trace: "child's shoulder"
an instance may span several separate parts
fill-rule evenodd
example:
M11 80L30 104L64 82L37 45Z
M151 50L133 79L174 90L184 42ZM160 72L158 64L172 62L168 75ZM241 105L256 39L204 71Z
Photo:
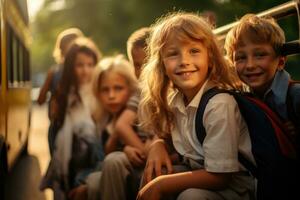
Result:
M206 106L206 112L208 112L211 110L223 112L225 112L234 108L238 106L236 101L233 95L230 94L225 92L221 92L216 94L209 99ZM200 103L201 103L206 100L202 99L201 99ZM208 97L202 96L202 98L206 98Z

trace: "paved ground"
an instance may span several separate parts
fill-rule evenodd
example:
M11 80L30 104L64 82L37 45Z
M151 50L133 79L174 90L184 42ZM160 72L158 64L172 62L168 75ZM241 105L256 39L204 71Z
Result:
M48 126L47 109L47 105L43 106L33 105L32 121L32 125L29 140L28 146L28 150L29 154L21 157L16 164L12 171L9 175L8 180L6 200L49 200L53 199L53 195L51 190L47 190L44 192L40 192L38 188L40 180L46 169L49 161L49 155L47 139Z

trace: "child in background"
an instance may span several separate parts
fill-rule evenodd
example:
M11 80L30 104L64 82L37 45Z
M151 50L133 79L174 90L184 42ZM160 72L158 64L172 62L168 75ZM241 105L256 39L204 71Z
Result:
M199 102L203 93L213 87L229 89L235 88L234 84L238 79L225 61L219 48L215 37L204 19L195 14L187 13L176 13L168 15L156 23L152 28L149 45L149 59L142 72L141 77L143 82L142 89L142 96L139 119L146 130L165 138L171 137L175 149L182 157L181 164L173 167L176 173L159 176L146 184L139 192L138 199L149 199L153 200L164 199L170 195L178 195L177 199L252 199L254 195L254 184L253 179L240 165L238 159L238 152L242 153L246 158L254 162L253 156L251 152L251 145L247 126L239 111L237 103L231 95L224 93L218 94L211 98L205 109L203 123L207 133L203 145L198 141L195 131L195 117ZM159 171L166 156L165 144L163 140L158 140L151 145L144 174L147 180L151 180L153 170Z
M50 162L47 173L41 184L41 189L48 187L53 188L55 199L65 199L67 192L81 183L85 178L96 166L104 157L100 137L97 135L96 126L93 120L93 114L97 109L96 99L92 90L92 80L94 68L100 58L100 53L95 44L89 39L80 37L73 42L65 58L63 72L56 92L53 99L53 104L54 114L53 118L57 124L59 130L55 142L55 146L53 156Z
M54 123L52 118L53 112L51 108L51 105L55 91L57 88L58 83L62 74L62 70L65 56L70 45L75 39L81 36L83 36L83 34L79 29L75 28L70 28L63 31L58 35L53 53L53 57L54 57L57 64L49 69L47 75L46 79L42 87L41 88L40 93L38 98L38 102L41 106L46 100L46 99L48 91L49 91L51 95L50 97L48 109L48 114L50 122L49 128L48 131L48 136L49 150L51 155L52 155L54 147L54 143L56 135L58 130L56 124Z
M298 154L297 161L299 165L300 143L299 139L300 129L299 125L300 119L300 83L293 84L290 76L288 72L284 70L286 59L281 53L281 48L285 41L284 31L280 27L273 18L260 18L253 14L247 14L240 19L239 24L232 28L226 37L225 48L227 55L229 59L235 67L240 78L250 89L255 95L266 103L281 119L285 124L289 134L289 137L295 146ZM291 195L293 191L297 192L298 178L293 183L292 178L297 176L294 172L291 176L290 181L286 188L281 188L284 195L287 193ZM295 170L289 168L290 172L299 171L297 166Z
M125 145L122 153L120 152L109 155L105 160L105 166L118 166L116 167L106 167L103 171L103 175L105 172L105 177L101 181L101 196L105 199L134 199L137 193L141 176L146 159L145 158L147 145L145 145L147 136L136 124L138 124L137 114L140 95L140 90L137 90L130 98L127 103L126 107L122 112L116 122L115 129L117 135L118 135ZM146 54L145 49L147 45L146 41L150 32L149 28L141 28L131 34L127 42L127 54L131 63L134 67L136 77L139 78L141 70L146 58ZM114 174L119 174L118 181L123 181L116 187L110 183L114 182L115 178ZM123 180L127 180L125 184ZM121 175L119 171L123 172Z
M145 157L145 148L144 141L146 137L142 130L138 129L138 127L133 125L137 124L137 115L138 107L140 96L140 89L134 94L132 95L128 102L125 110L121 114L116 123L116 131L119 136L128 147L125 147L131 149L130 154L128 151L127 155L131 162L136 166L142 166L146 161L139 158ZM140 73L142 67L145 62L146 58L146 54L145 49L147 45L146 41L149 35L150 29L145 27L137 30L131 34L127 42L127 54L130 62L134 67L136 77L139 78ZM138 130L134 130L135 127Z
M89 180L96 180L88 183L89 194L88 199L108 199L114 200L115 199L126 199L126 189L127 181L134 170L134 168L127 157L127 153L126 152L131 150L126 143L125 144L115 131L116 123L122 112L126 109L129 98L137 92L138 87L136 78L134 74L134 68L123 56L119 55L119 56L104 59L100 62L95 74L94 83L94 90L99 100L100 104L103 109L99 116L98 120L101 124L102 129L107 130L102 134L109 133L105 144L106 153L108 154L105 158L101 171ZM144 159L137 154L139 161ZM96 182L99 184L92 184Z
M108 154L114 151L119 150L123 148L123 144L121 144L121 141L116 133L115 129L115 125L120 115L124 110L131 95L137 91L137 80L134 74L133 68L131 64L121 55L115 56L117 57L106 58L101 61L94 74L95 78L94 83L94 91L99 101L99 104L102 108L97 121L100 122L100 129L104 130L102 133L103 142L105 146L105 153Z

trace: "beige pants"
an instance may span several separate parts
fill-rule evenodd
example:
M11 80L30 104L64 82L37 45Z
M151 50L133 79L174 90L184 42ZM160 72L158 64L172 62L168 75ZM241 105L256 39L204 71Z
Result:
M174 194L167 197L163 197L162 199L173 200L226 200L251 200L255 199L254 196L254 182L253 178L249 176L244 173L238 173L233 176L231 183L230 181L229 187L223 190L214 191L210 190L201 189L195 188L190 188L183 191L178 194ZM189 159L187 162L177 165L173 165L173 169L174 173L178 173L183 172L195 170L203 168L203 165L200 164ZM166 173L165 169L163 169L163 173Z
M88 186L88 194L89 200L118 200L135 199L136 194L139 184L139 179L142 173L142 169L138 169L134 168L128 159L124 152L112 152L106 156L103 162L102 171L90 174L86 181Z

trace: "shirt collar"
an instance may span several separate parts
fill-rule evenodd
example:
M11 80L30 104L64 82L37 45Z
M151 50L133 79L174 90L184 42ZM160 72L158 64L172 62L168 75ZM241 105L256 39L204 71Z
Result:
M265 94L264 97L265 100L269 94L271 93L276 97L273 99L277 99L278 102L276 103L282 104L280 103L285 103L288 90L289 81L290 79L290 75L285 70L281 70L276 72L274 79L270 88Z
M189 107L196 108L198 108L200 100L204 92L205 91L207 90L207 86L211 84L207 84L208 82L208 80L207 80L200 89L191 101L187 106L185 106L184 101L184 97L182 93L178 91L176 91L174 95L173 95L171 99L170 104L172 108L177 109L182 112L184 112L185 109Z

